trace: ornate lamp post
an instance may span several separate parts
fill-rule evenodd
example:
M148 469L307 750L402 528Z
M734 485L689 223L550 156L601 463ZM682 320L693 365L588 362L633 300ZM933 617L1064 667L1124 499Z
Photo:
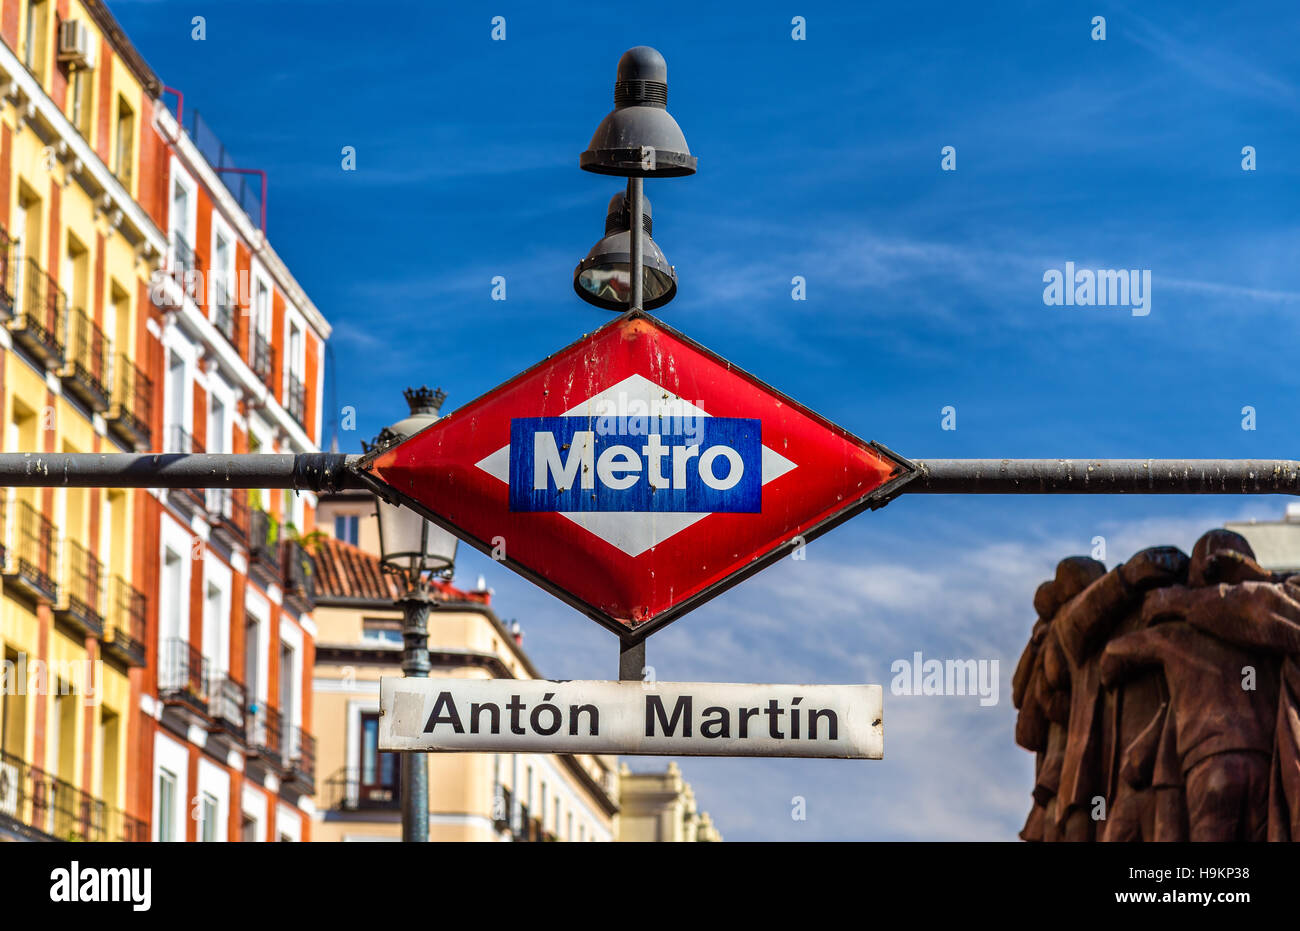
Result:
M428 652L428 616L434 604L430 582L438 578L451 578L459 539L409 510L390 504L376 496L376 515L378 520L382 568L397 579L400 594L398 601L403 613L403 675L410 677L428 677L431 669ZM428 790L427 757L423 752L401 754L402 839L406 842L426 842L428 838ZM411 412L408 417L381 431L368 449L385 447L413 435L437 420L446 393L422 387L404 391Z

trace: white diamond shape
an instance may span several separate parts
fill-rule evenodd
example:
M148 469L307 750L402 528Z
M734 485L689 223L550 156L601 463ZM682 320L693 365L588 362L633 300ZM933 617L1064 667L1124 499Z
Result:
M636 557L704 518L713 512L557 512L603 540L631 556ZM701 408L674 395L638 373L595 395L561 415L599 417L609 411L601 402L616 405L616 410L625 411L629 402L645 404L650 416L712 416ZM797 464L766 446L762 446L762 481L764 485L796 468ZM510 448L508 444L479 461L476 466L504 483L509 483Z

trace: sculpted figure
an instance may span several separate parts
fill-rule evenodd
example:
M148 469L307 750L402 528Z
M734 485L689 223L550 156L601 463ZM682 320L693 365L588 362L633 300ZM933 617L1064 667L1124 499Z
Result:
M1108 778L1103 727L1104 704L1099 666L1100 652L1116 626L1136 607L1145 591L1158 586L1172 584L1182 576L1186 563L1185 555L1171 547L1156 547L1141 551L1124 564L1096 579L1062 607L1051 624L1050 637L1069 670L1070 696L1068 722L1055 817L1062 841L1086 841L1094 839L1093 798L1108 796ZM1049 646L1044 651L1045 663L1053 649Z
M1173 840L1181 833L1182 817L1181 779L1174 769L1175 778L1171 782L1168 767L1157 767L1162 747L1167 747L1170 735L1168 716L1168 692L1161 669L1151 666L1129 677L1119 688L1103 691L1101 771L1105 779L1105 796L1109 803L1101 839L1112 842L1155 840L1160 833ZM1189 558L1173 546L1148 552L1164 560L1167 574L1162 584L1173 584L1187 580ZM1140 600L1132 602L1109 636L1115 638L1145 627Z
M1242 635L1243 630L1259 636L1261 609L1244 594L1229 600L1227 593L1247 593L1261 586L1274 593L1278 586L1251 580L1272 577L1255 563L1249 545L1238 535L1218 529L1203 536L1194 549L1188 573L1188 586L1177 585L1150 592L1142 605L1140 629L1119 637L1106 646L1099 669L1106 686L1117 686L1154 667L1163 671L1169 700L1157 756L1153 784L1172 782L1179 776L1185 788L1188 837L1194 841L1262 840L1266 837L1270 771L1278 697L1276 660ZM1155 830L1156 836L1175 834L1173 812L1166 812L1165 831ZM1280 627L1272 625L1269 636L1286 640ZM1253 688L1244 687L1248 670L1253 670Z
M1048 581L1039 586L1034 599L1034 605L1037 616L1029 641L1012 676L1012 702L1019 712L1016 725L1016 741L1021 747L1036 753L1036 775L1033 806L1020 835L1023 841L1043 841L1046 816L1046 806L1050 798L1041 781L1051 723L1034 687L1035 682L1042 674L1039 659L1040 650L1046 636L1048 625L1058 606L1054 581Z
M1036 606L1053 612L1042 628L1043 637L1035 659L1034 672L1026 686L1026 704L1032 701L1046 720L1046 733L1043 739L1033 795L1036 809L1042 808L1042 840L1050 842L1062 840L1059 792L1067 745L1071 690L1072 686L1070 668L1052 631L1063 608L1105 573L1105 565L1089 557L1067 557L1058 564L1054 579L1040 601L1036 598Z

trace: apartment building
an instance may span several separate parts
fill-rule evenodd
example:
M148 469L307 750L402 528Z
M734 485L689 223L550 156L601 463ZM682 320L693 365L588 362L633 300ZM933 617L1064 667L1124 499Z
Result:
M315 841L393 841L401 838L401 793L398 754L378 751L379 677L401 676L401 613L393 603L398 594L394 580L380 570L377 523L372 496L352 492L323 496L318 513L323 535L315 551L318 637L316 644L313 721L320 740ZM437 753L429 755L429 840L435 841L614 841L618 814L618 776L613 757L575 754ZM541 675L522 648L522 637L499 620L487 591L466 591L448 583L434 582L437 605L429 617L429 651L435 677L541 679Z
M148 282L166 250L162 206L148 181L160 149L148 144L145 126L160 84L129 44L101 2L3 0L0 7L0 379L6 450L89 453L148 449L153 441L150 363L156 354ZM3 527L0 581L0 645L5 679L0 699L0 836L95 840L136 840L148 837L145 816L132 791L131 737L145 657L149 613L156 607L148 590L146 493L127 489L2 489Z
M146 722L140 751L151 758L148 807L154 840L309 840L315 779L315 741L310 728L314 636L312 560L304 544L314 530L315 496L284 491L172 490L159 494L149 513L156 522L159 606L156 645L141 704ZM227 172L231 159L222 142L181 95L171 92L173 110L156 101L150 126L166 147L163 175L167 238L165 273L155 282L155 302L161 310L158 426L161 450L176 453L301 453L319 450L323 350L330 328L265 237L264 189L248 187L245 175Z
M264 178L241 170L195 109L157 79L100 0L0 0L0 350L6 451L309 452L319 448L322 352L330 327L265 239ZM315 766L311 718L313 571L303 543L314 529L314 498L280 491L5 489L0 634L5 683L0 695L0 836L124 840L307 840L310 835Z

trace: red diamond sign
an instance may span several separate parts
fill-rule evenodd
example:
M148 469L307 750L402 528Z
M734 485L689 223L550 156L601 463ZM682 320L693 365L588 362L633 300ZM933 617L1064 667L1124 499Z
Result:
M914 473L913 465L880 445L861 441L643 312L631 311L395 446L371 453L361 465L379 490L485 551L626 639L639 639L864 509L883 506Z

